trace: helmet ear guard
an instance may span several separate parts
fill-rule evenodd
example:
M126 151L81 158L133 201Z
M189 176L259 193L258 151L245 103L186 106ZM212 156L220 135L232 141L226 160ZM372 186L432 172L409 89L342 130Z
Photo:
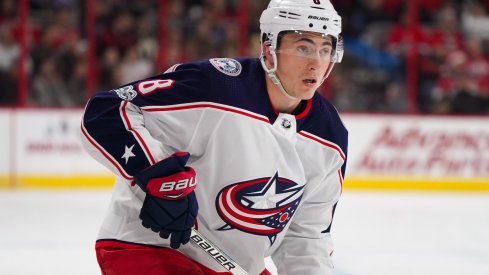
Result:
M333 39L333 48L334 50L332 54L332 62L335 63L340 63L342 60L344 53L344 45L343 38L339 35L337 39Z

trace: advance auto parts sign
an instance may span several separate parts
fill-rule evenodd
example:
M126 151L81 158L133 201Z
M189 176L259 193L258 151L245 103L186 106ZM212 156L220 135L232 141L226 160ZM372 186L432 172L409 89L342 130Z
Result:
M449 117L383 116L373 116L365 117L355 115L346 117L345 122L350 132L349 169L349 176L373 176L378 177L389 176L440 178L489 178L489 119L480 117L469 118Z

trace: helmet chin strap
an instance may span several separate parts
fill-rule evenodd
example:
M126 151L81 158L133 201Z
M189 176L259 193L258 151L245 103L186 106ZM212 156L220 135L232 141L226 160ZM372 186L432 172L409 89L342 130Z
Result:
M263 53L261 54L260 59L263 68L272 82L277 86L284 96L291 100L299 100L301 99L292 96L286 91L277 75L276 76L277 64L277 60L275 51L271 48L270 52L272 56L273 60L273 68L271 69L268 68L265 62L265 57Z

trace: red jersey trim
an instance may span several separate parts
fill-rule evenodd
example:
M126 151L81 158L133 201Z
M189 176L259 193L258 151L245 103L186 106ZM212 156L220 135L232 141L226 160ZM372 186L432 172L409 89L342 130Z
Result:
M198 102L200 103L183 104L166 106L160 107L161 106L155 107L142 107L141 109L148 112L154 112L175 111L179 110L198 109L209 108L221 110L234 113L252 118L261 121L268 123L270 122L268 118L245 110L244 109L236 108L225 105L215 103L207 102Z
M340 147L336 144L326 140L314 135L304 131L302 131L298 133L298 134L304 137L315 141L327 147L334 149L339 155L344 162L346 158L344 153Z
M138 131L137 131L133 128L127 112L127 107L128 103L127 101L123 101L120 107L120 111L122 119L126 127L126 129L132 133L138 142L140 146L143 150L148 160L150 161L151 165L155 164L156 163L155 159L151 153L146 143Z

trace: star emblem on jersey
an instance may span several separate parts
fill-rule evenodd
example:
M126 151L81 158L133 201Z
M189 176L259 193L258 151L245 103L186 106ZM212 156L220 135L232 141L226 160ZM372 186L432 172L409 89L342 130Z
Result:
M275 242L276 237L286 226L291 219L299 204L303 193L303 187L292 181L278 176L278 171L274 176L269 178L262 178L233 184L228 186L221 190L216 199L216 207L220 216L226 224L218 230L229 230L236 229L248 233L265 236L269 238L271 243Z
M127 164L129 159L129 158L134 157L135 157L135 155L132 151L135 145L133 145L130 147L125 146L125 151L122 157L121 158L125 159L125 164Z

